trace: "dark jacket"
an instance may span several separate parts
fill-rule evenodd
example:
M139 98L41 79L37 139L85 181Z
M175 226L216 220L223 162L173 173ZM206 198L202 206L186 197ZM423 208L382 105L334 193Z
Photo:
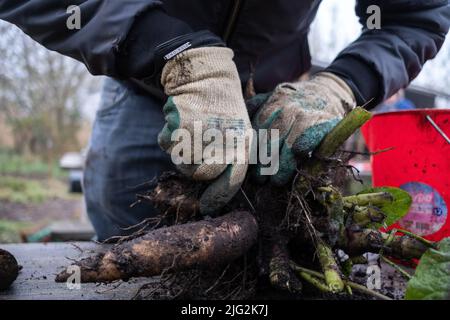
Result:
M178 36L208 29L213 36L202 40L191 39L197 45L218 45L223 40L235 53L235 60L244 83L248 79L251 67L255 70L255 85L257 92L269 91L280 82L294 80L310 68L311 61L308 45L307 34L321 1L316 0L151 0L0 0L0 18L16 24L26 33L46 47L83 62L92 73L121 78L153 79L155 84L159 81L158 74L162 66L157 48L162 44ZM447 0L358 0L356 10L363 27L361 36L341 53L327 70L342 76L352 88L360 104L374 98L375 102L388 97L399 89L408 85L411 80L417 76L425 62L435 56L443 43L450 24L450 8ZM373 3L381 7L381 30L370 30L366 29L367 7ZM70 30L65 26L69 14L65 11L69 5L79 5L81 9L82 25L81 30Z

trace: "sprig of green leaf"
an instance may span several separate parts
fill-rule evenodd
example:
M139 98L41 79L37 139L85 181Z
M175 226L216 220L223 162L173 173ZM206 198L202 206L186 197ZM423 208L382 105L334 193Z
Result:
M408 283L406 292L405 299L410 300L450 300L450 238L445 238L438 243L438 250L431 248L423 255L417 267L414 275Z

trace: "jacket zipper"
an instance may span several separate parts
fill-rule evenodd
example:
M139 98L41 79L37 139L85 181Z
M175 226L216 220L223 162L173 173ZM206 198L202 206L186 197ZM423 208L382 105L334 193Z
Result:
M224 31L223 36L223 40L227 43L230 38L231 34L232 31L236 23L237 18L240 10L241 4L244 0L235 0L234 3L231 14L228 20L228 22Z

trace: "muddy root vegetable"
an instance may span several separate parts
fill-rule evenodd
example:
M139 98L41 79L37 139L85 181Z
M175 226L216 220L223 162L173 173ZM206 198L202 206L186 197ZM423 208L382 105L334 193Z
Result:
M167 217L172 218L174 224L185 223L199 215L200 208L199 197L202 185L187 179L177 173L171 172L165 172L158 179L156 187L147 194L139 195L137 196L138 200L151 203L159 212Z
M294 293L300 293L302 290L302 284L293 273L290 267L290 259L287 246L287 240L281 237L271 243L271 257L269 265L270 274L269 275L270 282L272 286L278 289L285 290Z
M257 240L258 226L254 217L246 212L240 211L231 213L214 219L201 221L158 229L132 240L118 244L105 253L82 260L74 264L81 268L81 282L109 282L121 279L126 280L132 277L146 277L159 275L165 271L174 272L195 268L213 267L223 265L238 258L247 252ZM65 282L70 275L65 271L57 275L56 282Z
M7 251L0 249L0 291L8 289L11 285L16 279L18 275L19 271L19 267L17 262L15 258L12 254Z

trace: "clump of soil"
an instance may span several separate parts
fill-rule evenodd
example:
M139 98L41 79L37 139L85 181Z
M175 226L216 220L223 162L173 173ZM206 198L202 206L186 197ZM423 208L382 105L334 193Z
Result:
M0 291L7 290L16 279L18 275L19 271L19 266L16 259L12 254L7 251L0 249Z

